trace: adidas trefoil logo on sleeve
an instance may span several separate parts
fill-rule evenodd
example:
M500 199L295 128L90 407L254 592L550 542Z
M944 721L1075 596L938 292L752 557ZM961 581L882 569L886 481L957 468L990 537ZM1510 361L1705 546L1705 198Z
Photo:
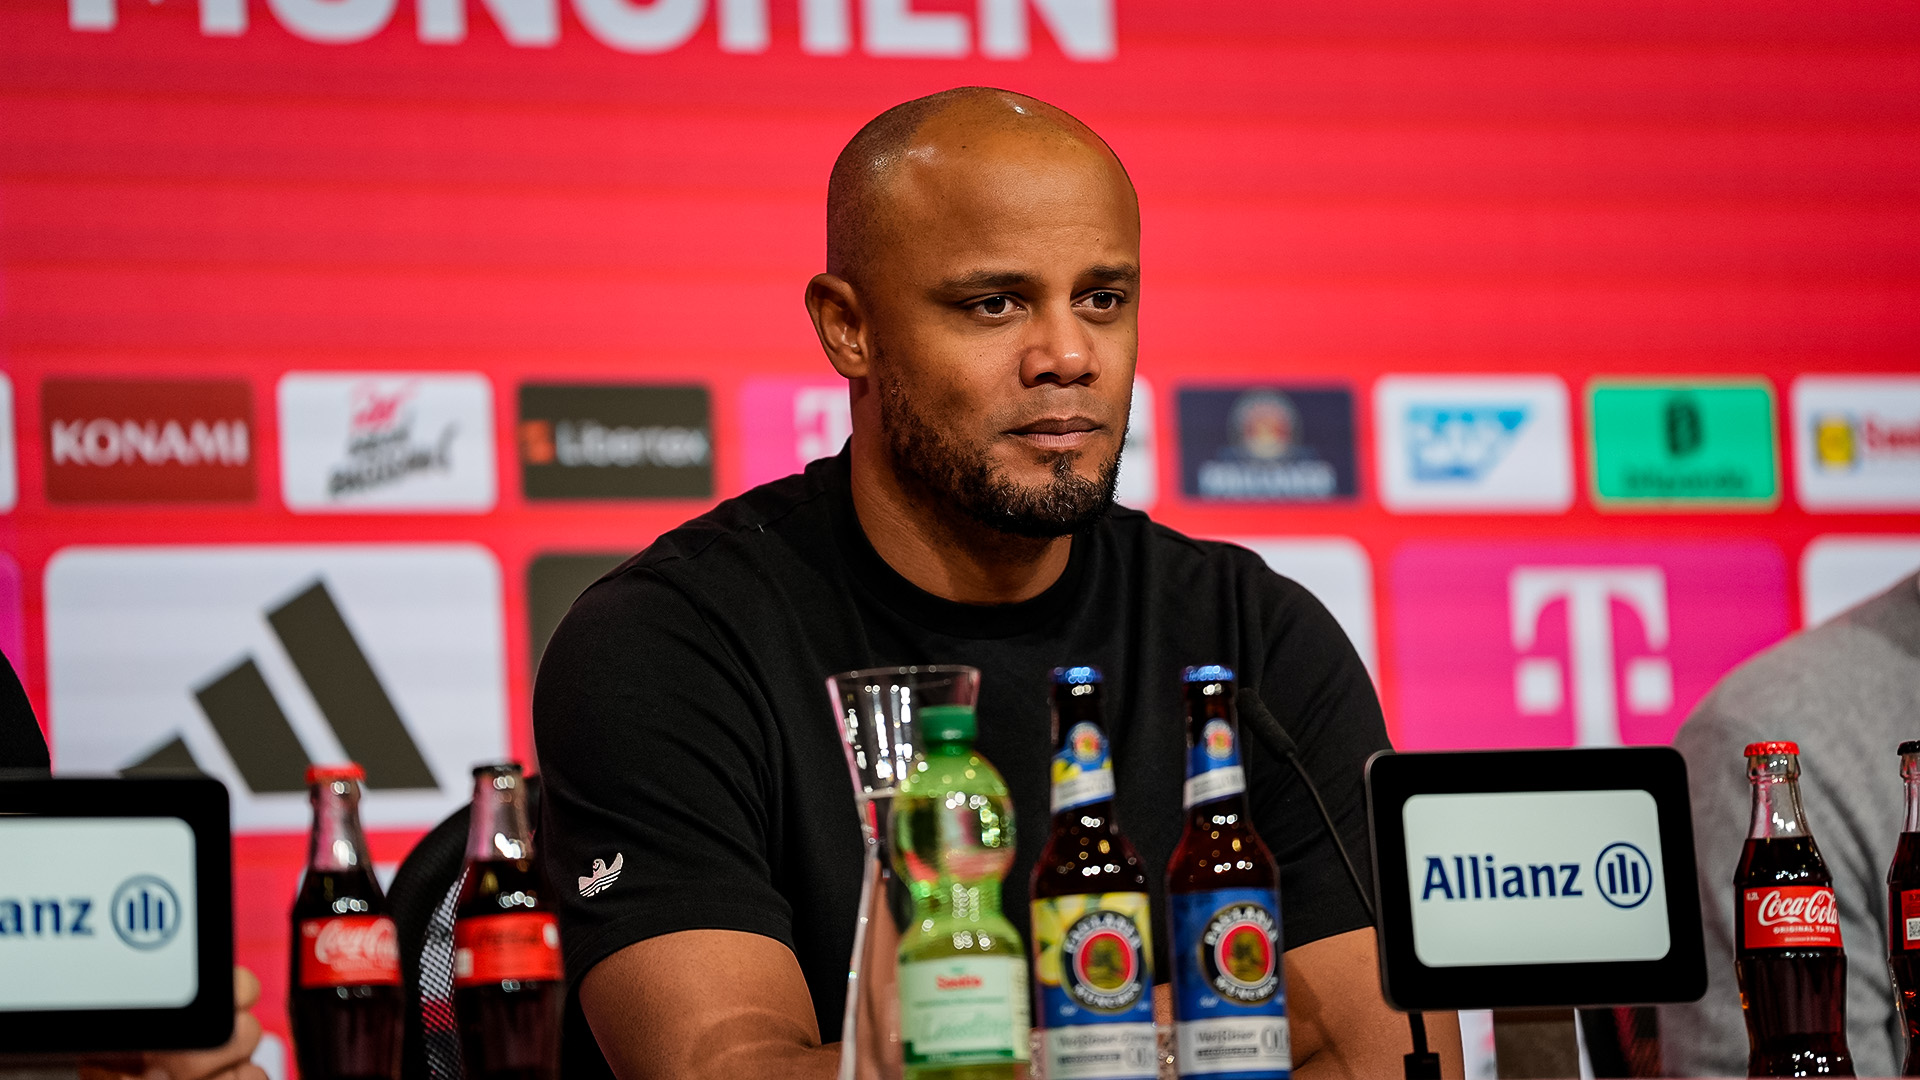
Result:
M578 878L580 894L584 897L590 897L604 891L613 885L620 875L624 859L623 853L616 853L611 865L602 859L593 859L592 874Z

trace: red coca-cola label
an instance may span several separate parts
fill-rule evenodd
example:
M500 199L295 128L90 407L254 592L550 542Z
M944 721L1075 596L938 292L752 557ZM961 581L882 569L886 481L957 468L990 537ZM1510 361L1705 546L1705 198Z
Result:
M560 938L555 916L544 912L521 912L462 919L455 923L454 983L457 989L506 981L556 981L562 978Z
M1920 950L1920 889L1908 889L1899 893L1899 910L1894 913L1892 933L1894 948L1906 950Z
M1784 886L1742 889L1744 916L1744 944L1747 949L1802 947L1821 947L1840 948L1842 943L1839 919L1833 889L1828 886Z
M300 947L299 984L304 988L362 985L400 985L401 979L397 934L394 922L388 917L362 915L303 920L300 924Z

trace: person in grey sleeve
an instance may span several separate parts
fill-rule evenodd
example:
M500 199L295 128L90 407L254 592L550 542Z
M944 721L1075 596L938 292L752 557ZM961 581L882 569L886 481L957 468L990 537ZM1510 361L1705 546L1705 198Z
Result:
M1810 829L1833 876L1848 964L1847 1020L1849 1047L1859 1076L1895 1076L1905 1052L1886 959L1886 874L1902 826L1904 798L1896 746L1920 735L1920 574L1832 620L1789 639L1746 662L1723 679L1689 717L1674 741L1687 760L1709 972L1709 990L1698 1003L1661 1007L1659 1023L1667 1076L1744 1076L1748 1048L1734 969L1733 875L1749 826L1750 792L1741 748L1750 741L1794 740L1801 746L1801 786Z

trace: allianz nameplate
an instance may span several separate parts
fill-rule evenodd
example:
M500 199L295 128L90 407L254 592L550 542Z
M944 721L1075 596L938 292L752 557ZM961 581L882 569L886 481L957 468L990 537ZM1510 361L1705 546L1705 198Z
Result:
M165 817L59 818L24 816L0 818L0 850L7 853L8 872L0 883L0 972L0 1012L185 1007L199 994L198 910L195 833L185 820Z

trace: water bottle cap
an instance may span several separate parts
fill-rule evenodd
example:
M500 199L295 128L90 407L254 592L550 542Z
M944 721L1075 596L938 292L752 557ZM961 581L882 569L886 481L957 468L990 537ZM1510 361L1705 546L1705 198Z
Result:
M919 711L918 721L922 739L928 742L971 742L977 735L977 724L974 706L959 704L924 705Z
M346 762L332 765L311 765L306 771L305 778L308 786L340 780L364 781L364 770L358 763Z
M1901 743L1897 752L1901 755L1920 753L1920 740L1909 740Z
M1797 756L1800 752L1796 742L1782 740L1757 742L1749 744L1745 747L1744 755L1748 757L1775 754L1789 754Z
M1052 676L1054 682L1059 685L1075 685L1098 684L1102 683L1102 674L1097 667L1081 665L1083 666L1063 667L1053 669Z
M1235 679L1235 672L1230 668L1219 665L1205 665L1184 668L1183 681L1187 683L1230 682Z

